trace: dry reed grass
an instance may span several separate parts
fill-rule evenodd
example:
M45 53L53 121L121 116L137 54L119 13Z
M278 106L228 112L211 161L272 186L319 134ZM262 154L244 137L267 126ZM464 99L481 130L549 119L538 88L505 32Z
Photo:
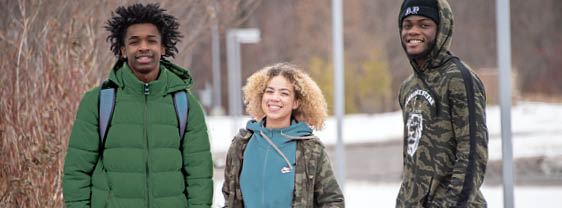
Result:
M77 16L69 22L63 23L54 18L45 18L40 11L43 1L19 1L12 6L18 11L11 14L11 22L6 31L1 30L2 47L6 50L1 54L0 89L0 109L1 113L0 128L0 158L0 207L63 207L61 182L63 161L69 135L80 98L84 91L99 81L92 71L96 57L95 35L90 34L94 31L92 22L83 16Z
M51 1L33 0L9 0L3 2L0 11L0 46L3 50L0 56L0 207L64 207L61 183L63 170L64 158L70 133L81 96L88 89L95 86L103 79L114 59L105 40L106 34L102 26L112 10L126 2L102 1L73 1L55 0ZM227 22L221 27L226 27L244 16L238 14L254 8L257 1L230 1L224 2L218 1L182 1L181 6L174 6L174 1L163 1L162 5L178 11L178 7L187 7L194 6L207 8L206 12L187 15L188 24L180 19L180 25L197 25L197 34L183 31L186 38L179 48L180 52L194 43L203 32L205 26L218 21ZM210 9L210 4L218 5L218 10Z

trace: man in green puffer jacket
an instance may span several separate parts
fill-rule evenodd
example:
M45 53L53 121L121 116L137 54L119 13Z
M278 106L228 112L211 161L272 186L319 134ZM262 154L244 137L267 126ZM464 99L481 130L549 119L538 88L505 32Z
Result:
M126 7L120 7L113 13L106 28L111 33L108 38L112 45L111 50L119 59L110 73L107 85L116 88L114 112L106 134L105 142L101 145L98 129L99 123L98 118L99 88L95 88L87 92L82 98L70 138L64 167L63 186L64 201L67 207L164 207L168 208L181 207L211 207L213 190L212 174L212 160L204 113L198 101L189 91L192 86L193 81L188 71L167 61L163 57L174 56L177 51L175 44L181 39L176 18L167 14L156 4L136 4ZM189 111L184 139L180 139L179 128L173 101L172 93L187 89Z
M488 156L488 135L485 112L486 96L483 84L476 74L464 63L452 54L449 50L453 28L453 15L447 0L405 0L400 9L399 26L401 41L414 71L400 86L399 101L403 113L404 137L402 184L398 195L396 207L441 207L445 208L460 207L487 207L486 202L480 190L484 178Z

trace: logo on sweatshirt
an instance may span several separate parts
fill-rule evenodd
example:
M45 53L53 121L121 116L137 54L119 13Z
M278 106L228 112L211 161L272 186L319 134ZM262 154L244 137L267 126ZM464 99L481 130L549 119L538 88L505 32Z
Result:
M281 173L286 174L284 173L288 173L292 170L288 167L284 167L281 169Z
M422 133L423 129L423 117L421 113L411 113L408 118L406 125L408 136L407 143L408 141L408 146L407 151L408 155L413 156L417 150Z
M428 92L424 90L417 89L407 97L405 104L405 106L407 106L411 100L417 96L421 96L426 99L429 103L429 104L433 106L435 102L435 101L429 92Z

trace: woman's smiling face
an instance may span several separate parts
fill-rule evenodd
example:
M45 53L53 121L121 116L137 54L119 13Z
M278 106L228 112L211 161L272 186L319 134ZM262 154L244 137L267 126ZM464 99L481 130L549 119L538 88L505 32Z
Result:
M282 128L290 126L292 111L298 108L299 102L296 98L295 94L294 87L285 77L281 76L275 76L270 79L267 83L262 98L261 102L261 106L263 111L266 116L266 128Z

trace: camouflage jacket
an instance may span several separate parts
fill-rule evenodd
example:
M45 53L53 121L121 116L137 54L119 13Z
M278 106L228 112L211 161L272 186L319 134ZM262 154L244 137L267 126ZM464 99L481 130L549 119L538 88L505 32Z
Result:
M344 207L344 197L334 175L329 158L318 138L305 140L297 140L295 176L295 184L293 201L292 206L300 208L319 207ZM235 136L228 150L227 157L224 180L222 190L225 200L225 207L238 208L244 207L239 178L242 166L245 149L253 133L246 129L240 129L239 133Z
M482 83L475 73L448 50L450 44L453 27L453 17L449 4L444 0L438 0L440 20L436 37L435 45L423 64L419 67L414 60L410 58L410 62L414 69L414 73L403 82L400 88L399 101L403 113L404 135L402 184L398 195L396 207L487 207L486 202L482 194L479 190L484 178L488 156L487 148L488 140L485 111L486 99L485 91Z

